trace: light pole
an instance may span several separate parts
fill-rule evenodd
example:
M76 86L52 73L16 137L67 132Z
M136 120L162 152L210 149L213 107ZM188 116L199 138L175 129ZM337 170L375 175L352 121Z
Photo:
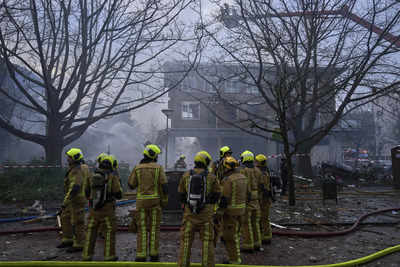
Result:
M166 116L166 141L165 158L165 170L167 169L168 163L168 145L169 141L168 126L168 121L172 114L174 110L172 109L161 109L162 113Z

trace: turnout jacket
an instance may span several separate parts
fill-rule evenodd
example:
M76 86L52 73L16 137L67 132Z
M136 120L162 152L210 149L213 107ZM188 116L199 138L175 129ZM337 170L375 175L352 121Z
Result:
M132 189L137 189L136 204L136 208L149 208L162 205L162 206L166 206L168 201L168 183L163 167L155 162L144 162L135 166L130 175L128 181L128 186Z
M234 216L241 215L245 214L246 203L248 192L247 178L236 169L227 176L223 178L222 183L222 192L221 203L223 198L225 198L227 202L227 208L222 207L220 202L220 208L226 213Z
M259 207L259 187L260 189L262 182L263 184L263 179L261 171L257 168L253 166L254 167L249 167L245 166L239 171L247 178L248 184L247 183L248 190L247 207L251 209L258 209Z

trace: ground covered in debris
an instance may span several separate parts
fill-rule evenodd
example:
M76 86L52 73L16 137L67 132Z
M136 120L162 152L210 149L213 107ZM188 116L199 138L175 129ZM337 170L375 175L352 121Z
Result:
M363 257L383 249L400 244L400 212L393 211L369 217L354 231L348 234L330 237L314 237L310 238L275 235L270 245L263 245L264 251L251 254L242 254L243 264L258 265L317 265L337 263ZM339 195L337 204L332 200L325 200L324 206L317 191L306 191L298 192L296 206L290 208L285 197L279 197L273 205L271 219L273 223L300 231L331 232L347 229L363 214L386 208L399 207L400 193L392 191L391 187L382 187L345 188ZM57 232L44 232L42 233L0 235L0 261L45 260L67 261L80 260L80 254L67 254L65 250L55 248L60 240ZM161 261L170 262L176 262L179 245L179 232L162 232L160 245ZM136 235L131 233L119 232L117 236L117 252L120 261L133 261L135 257ZM23 223L0 223L0 231L55 226L55 219L51 219L38 223L31 224ZM399 266L400 258L400 253L394 253L362 266ZM201 255L201 246L197 236L192 251L192 261L200 263ZM121 225L129 221L126 216L128 209L133 207L118 207L119 221ZM225 255L223 244L219 243L216 250L216 263L222 263ZM100 238L97 242L95 260L102 260L103 246L104 241ZM15 210L16 206L10 207L3 204L0 208L0 214L4 218L7 210ZM285 230L283 229L273 228L273 230Z

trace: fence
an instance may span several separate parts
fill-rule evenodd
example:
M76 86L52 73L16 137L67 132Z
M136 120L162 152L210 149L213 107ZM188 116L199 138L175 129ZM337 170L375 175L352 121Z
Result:
M59 166L50 166L37 163L39 164L8 164L0 165L0 177L1 181L0 186L0 201L5 202L13 201L14 202L37 200L44 201L61 201L64 193L64 177L67 169ZM118 171L120 172L121 184L125 192L127 188L127 182L130 172L128 167L123 167Z

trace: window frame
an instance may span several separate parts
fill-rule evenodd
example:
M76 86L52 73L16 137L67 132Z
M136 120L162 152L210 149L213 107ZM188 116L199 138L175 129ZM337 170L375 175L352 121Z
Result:
M201 118L201 106L199 101L182 101L181 104L181 119L186 121L186 120L190 121L191 120L200 120ZM184 111L184 106L187 105L192 105L194 104L198 105L198 118L196 118L184 117L184 112L189 113L188 111ZM192 113L193 115L193 112Z

